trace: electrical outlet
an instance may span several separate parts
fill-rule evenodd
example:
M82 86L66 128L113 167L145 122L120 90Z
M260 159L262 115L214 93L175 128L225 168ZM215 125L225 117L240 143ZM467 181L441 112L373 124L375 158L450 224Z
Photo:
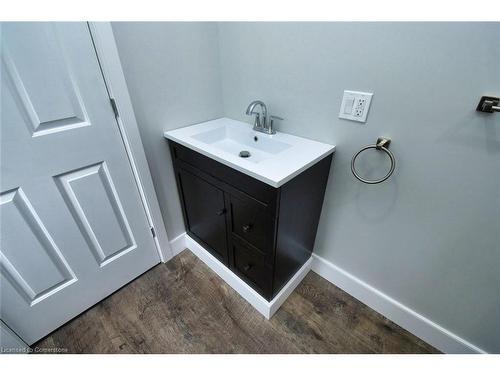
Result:
M356 106L354 110L354 116L360 118L358 117L363 117L364 111L365 111L366 99L362 98L359 98L355 99Z
M340 118L346 119L359 122L366 122L368 112L373 94L373 93L360 92L354 91L345 90L340 110L339 117Z

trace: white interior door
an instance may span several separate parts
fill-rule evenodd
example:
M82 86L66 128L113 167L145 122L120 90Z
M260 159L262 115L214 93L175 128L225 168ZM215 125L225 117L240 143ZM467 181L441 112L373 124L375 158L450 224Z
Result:
M31 344L94 304L159 262L159 258L105 86L87 23L3 23L1 33L2 43L1 60L0 197L1 317L22 339Z

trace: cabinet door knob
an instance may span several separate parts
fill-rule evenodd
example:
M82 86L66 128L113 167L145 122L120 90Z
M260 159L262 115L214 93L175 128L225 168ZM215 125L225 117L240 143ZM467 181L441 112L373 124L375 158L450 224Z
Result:
M250 264L248 264L244 267L244 271L249 271L252 267L252 265Z
M218 216L220 216L226 213L226 209L224 208L220 210L216 213Z
M244 233L248 233L252 228L252 225L250 224L246 224L242 226L242 229Z

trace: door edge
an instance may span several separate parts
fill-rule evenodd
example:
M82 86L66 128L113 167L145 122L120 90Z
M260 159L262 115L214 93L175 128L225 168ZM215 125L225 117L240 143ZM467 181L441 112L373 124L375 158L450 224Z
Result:
M173 254L165 227L158 200L144 150L121 64L114 36L110 22L87 22L88 27L110 100L113 101L118 114L116 120L125 148L146 216L151 228L154 241L160 261L165 263L172 258Z

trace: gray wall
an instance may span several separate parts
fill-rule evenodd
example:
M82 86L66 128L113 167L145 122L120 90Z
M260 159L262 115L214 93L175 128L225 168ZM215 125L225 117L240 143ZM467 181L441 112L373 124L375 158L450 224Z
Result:
M243 113L250 100L258 98L264 100L272 112L286 118L278 128L283 131L338 145L330 178L317 237L315 252L428 318L487 351L500 352L500 292L500 115L482 115L473 111L479 98L484 93L500 94L500 24L312 23L124 24L114 23L113 27L143 141L170 238L184 231L170 160L162 135L165 130L222 116L250 121ZM398 163L394 176L385 183L377 186L362 185L350 173L350 158L362 146L374 142L378 135L391 136ZM343 89L375 92L366 125L338 119ZM388 162L373 151L360 159L359 170L371 177L383 174Z
M338 145L327 191L315 247L316 253L437 323L486 350L500 352L500 127L500 115L482 115L474 111L478 99L485 93L500 93L500 24L490 24L328 23L222 23L219 27L224 109L226 117L250 121L243 113L251 99L263 99L273 113L286 118L279 130ZM394 176L385 183L377 186L365 185L355 180L350 171L350 158L363 145L373 143L380 134L393 138L392 149L399 161ZM366 125L338 119L343 89L375 92ZM374 177L385 173L375 166L389 167L375 150L360 161L360 170Z
M185 231L171 161L166 142L163 137L163 131L219 117L223 114L219 57L217 45L217 25L212 23L113 23L112 26L125 76L155 187L170 240Z

